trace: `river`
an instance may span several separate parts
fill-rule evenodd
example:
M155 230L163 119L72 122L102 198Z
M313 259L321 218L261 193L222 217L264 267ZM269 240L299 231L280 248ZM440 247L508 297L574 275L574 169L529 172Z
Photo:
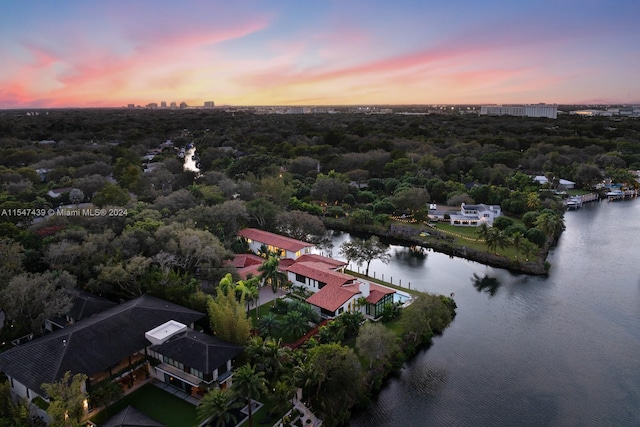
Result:
M410 361L398 376L390 380L367 412L354 414L351 426L567 426L640 425L640 210L640 198L628 201L594 203L565 214L566 230L548 257L552 267L548 277L534 277L518 274L430 251L424 260L411 256L406 248L392 245L393 258L388 266L374 260L370 272L406 286L433 293L454 294L458 308L455 320L442 336L434 338L433 346ZM349 234L334 235L333 255L337 257L340 243L349 238ZM490 278L483 287L474 285L474 276Z

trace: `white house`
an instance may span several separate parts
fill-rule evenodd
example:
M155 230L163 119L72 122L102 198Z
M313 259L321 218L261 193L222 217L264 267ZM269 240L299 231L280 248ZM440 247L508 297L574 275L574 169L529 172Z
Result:
M474 205L462 203L460 213L450 213L450 224L457 226L477 226L484 222L492 226L494 219L502 215L500 205L494 205L476 204Z
M564 179L558 179L558 184L568 189L572 189L575 188L575 182ZM549 183L549 179L544 176L535 176L533 180L541 185L544 185Z
M253 228L246 228L239 231L238 235L246 239L250 249L254 252L259 253L263 245L267 247L269 251L277 254L282 258L287 258L296 259L304 254L309 254L314 247L313 244L257 229Z
M410 298L408 294L400 293L393 289L354 277L341 271L348 263L314 254L310 254L302 256L286 268L288 279L295 285L302 286L315 294L305 300L317 308L323 317L334 317L346 311L350 312L361 311L365 314L374 318L380 317L386 304Z

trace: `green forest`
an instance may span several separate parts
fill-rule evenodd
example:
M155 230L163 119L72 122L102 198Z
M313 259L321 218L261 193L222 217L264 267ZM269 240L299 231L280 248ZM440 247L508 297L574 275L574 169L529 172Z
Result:
M74 110L0 110L0 276L0 305L8 320L1 332L3 346L26 334L40 334L45 320L62 314L70 307L66 289L79 288L119 301L148 293L210 314L212 295L222 298L220 283L239 283L239 276L225 261L247 249L236 233L244 227L253 227L328 246L327 229L363 232L411 245L418 245L520 271L543 275L550 267L545 256L564 230L564 198L572 194L605 193L607 184L637 190L640 165L640 122L635 118L559 116L558 120L449 114L410 115L324 114L257 115L246 111L190 110L84 109ZM359 319L343 319L336 336L328 333L302 355L280 354L270 326L260 325L262 338L245 339L248 377L260 362L266 378L258 382L288 398L291 384L301 383L308 403L332 426L347 420L350 407L366 404L350 386L355 384L369 393L380 388L382 378L402 364L403 357L446 327L454 315L453 300L424 295L408 315L389 315L390 327L400 338L368 326L358 332ZM429 204L458 209L462 203L499 205L505 215L497 219L493 227L455 227L428 219ZM194 144L199 171L185 170L180 150ZM309 367L323 365L342 376L342 381L321 379ZM413 317L439 319L428 330ZM375 341L388 340L388 353L375 347ZM535 183L533 176L546 176L547 184ZM573 181L576 188L564 188L560 180ZM328 355L343 354L341 366Z

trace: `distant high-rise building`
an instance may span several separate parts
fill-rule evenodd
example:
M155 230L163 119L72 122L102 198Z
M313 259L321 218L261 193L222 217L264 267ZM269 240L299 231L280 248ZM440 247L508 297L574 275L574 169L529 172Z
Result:
M177 108L177 103L175 102L171 102L170 104L170 108Z
M204 104L204 108L214 108L214 101L205 101Z
M148 108L158 108L158 104L156 103L150 103L145 106Z
M161 108L166 108L167 106L167 105L166 101L162 101L160 105L161 105Z
M135 104L128 104L128 108L135 108Z
M528 104L526 105L505 105L485 106L481 106L480 115L499 115L497 116L505 115L527 117L543 117L555 119L557 118L557 104Z
M188 106L186 102L181 102L180 104L180 108L187 108Z

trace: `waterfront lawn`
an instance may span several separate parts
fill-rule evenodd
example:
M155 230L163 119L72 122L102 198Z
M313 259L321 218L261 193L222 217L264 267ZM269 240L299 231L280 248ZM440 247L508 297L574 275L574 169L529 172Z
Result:
M128 395L112 405L106 410L102 411L91 418L91 421L98 425L102 424L110 417L116 414L127 406L130 405L152 418L164 424L168 427L180 427L196 425L196 407L193 405L151 384L146 384L139 389Z
M454 226L444 223L437 223L437 229L449 236L454 238L454 244L461 247L465 246L469 248L481 251L488 252L486 244L481 240L477 240L477 227L466 227ZM518 253L513 245L509 245L504 248L497 248L497 254L513 259L517 258Z

